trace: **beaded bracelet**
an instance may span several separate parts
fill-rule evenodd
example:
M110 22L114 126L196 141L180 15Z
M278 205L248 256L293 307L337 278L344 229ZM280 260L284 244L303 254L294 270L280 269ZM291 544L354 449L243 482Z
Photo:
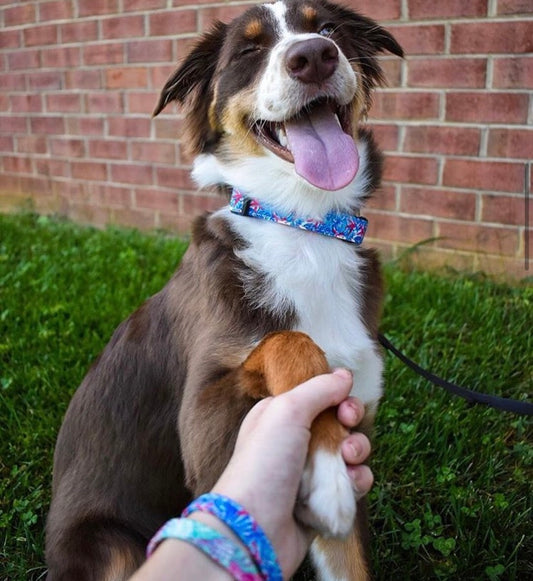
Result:
M236 544L222 534L201 522L192 519L180 518L174 518L165 523L151 540L147 548L147 557L150 557L160 543L166 539L178 539L189 543L200 550L216 563L229 572L236 581L262 581L263 577L259 574L256 566L248 554Z
M215 516L230 528L248 549L265 581L283 581L282 572L272 545L262 529L252 516L241 506L230 498L214 493L207 493L194 500L183 512L181 516L185 517L196 511L207 512Z

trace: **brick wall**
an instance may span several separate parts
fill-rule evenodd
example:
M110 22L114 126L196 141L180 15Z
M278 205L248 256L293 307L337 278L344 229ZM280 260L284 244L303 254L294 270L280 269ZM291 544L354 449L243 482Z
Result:
M164 81L191 46L199 32L208 28L215 17L226 21L252 2L172 0L0 0L0 209L8 210L31 201L39 212L57 212L82 222L100 225L111 222L147 228L158 227L186 232L193 215L221 204L214 194L196 192L188 174L189 162L178 139L182 121L176 111L168 111L153 121L150 115ZM396 36L406 51L407 59L382 58L389 84L377 94L369 121L387 155L384 187L368 209L372 241L388 255L396 256L417 242L437 238L419 249L415 258L427 265L450 264L458 268L525 277L525 235L524 170L533 153L533 3L529 0L385 0L381 2L357 0L343 2L382 22Z

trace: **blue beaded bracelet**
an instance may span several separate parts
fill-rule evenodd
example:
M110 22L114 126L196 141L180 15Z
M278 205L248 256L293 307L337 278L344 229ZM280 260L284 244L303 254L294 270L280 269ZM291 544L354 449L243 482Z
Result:
M176 518L170 520L162 526L150 542L147 548L147 557L150 557L160 543L167 539L175 539L185 541L200 550L216 563L229 572L236 581L262 581L263 579L254 563L248 554L235 543L214 529L196 520L183 518Z
M207 512L215 516L230 528L248 549L260 572L264 581L283 581L282 572L272 545L262 529L252 516L241 506L230 498L214 493L207 493L194 500L183 512L181 516L185 517L196 511Z

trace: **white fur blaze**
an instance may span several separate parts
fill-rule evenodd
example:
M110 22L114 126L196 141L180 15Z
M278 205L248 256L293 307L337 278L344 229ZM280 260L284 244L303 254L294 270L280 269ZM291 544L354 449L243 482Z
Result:
M304 471L299 491L298 500L295 511L296 517L304 524L316 530L326 537L344 537L352 530L356 512L356 492L348 475L346 466L339 450L334 453L324 450L318 449L308 461Z

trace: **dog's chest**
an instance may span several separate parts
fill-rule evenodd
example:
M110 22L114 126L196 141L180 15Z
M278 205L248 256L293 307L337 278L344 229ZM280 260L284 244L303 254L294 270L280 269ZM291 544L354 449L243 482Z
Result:
M266 282L261 289L244 280L246 293L253 304L277 313L293 308L296 314L295 329L306 333L324 350L332 367L344 366L366 375L368 371L368 360L375 361L374 347L363 321L361 293L364 285L362 261L351 244L288 227L233 215L223 210L232 227L248 244L246 249L238 252L238 256L251 268L262 273ZM358 394L369 400L379 397L380 370L376 370L379 381L371 381L368 394Z

